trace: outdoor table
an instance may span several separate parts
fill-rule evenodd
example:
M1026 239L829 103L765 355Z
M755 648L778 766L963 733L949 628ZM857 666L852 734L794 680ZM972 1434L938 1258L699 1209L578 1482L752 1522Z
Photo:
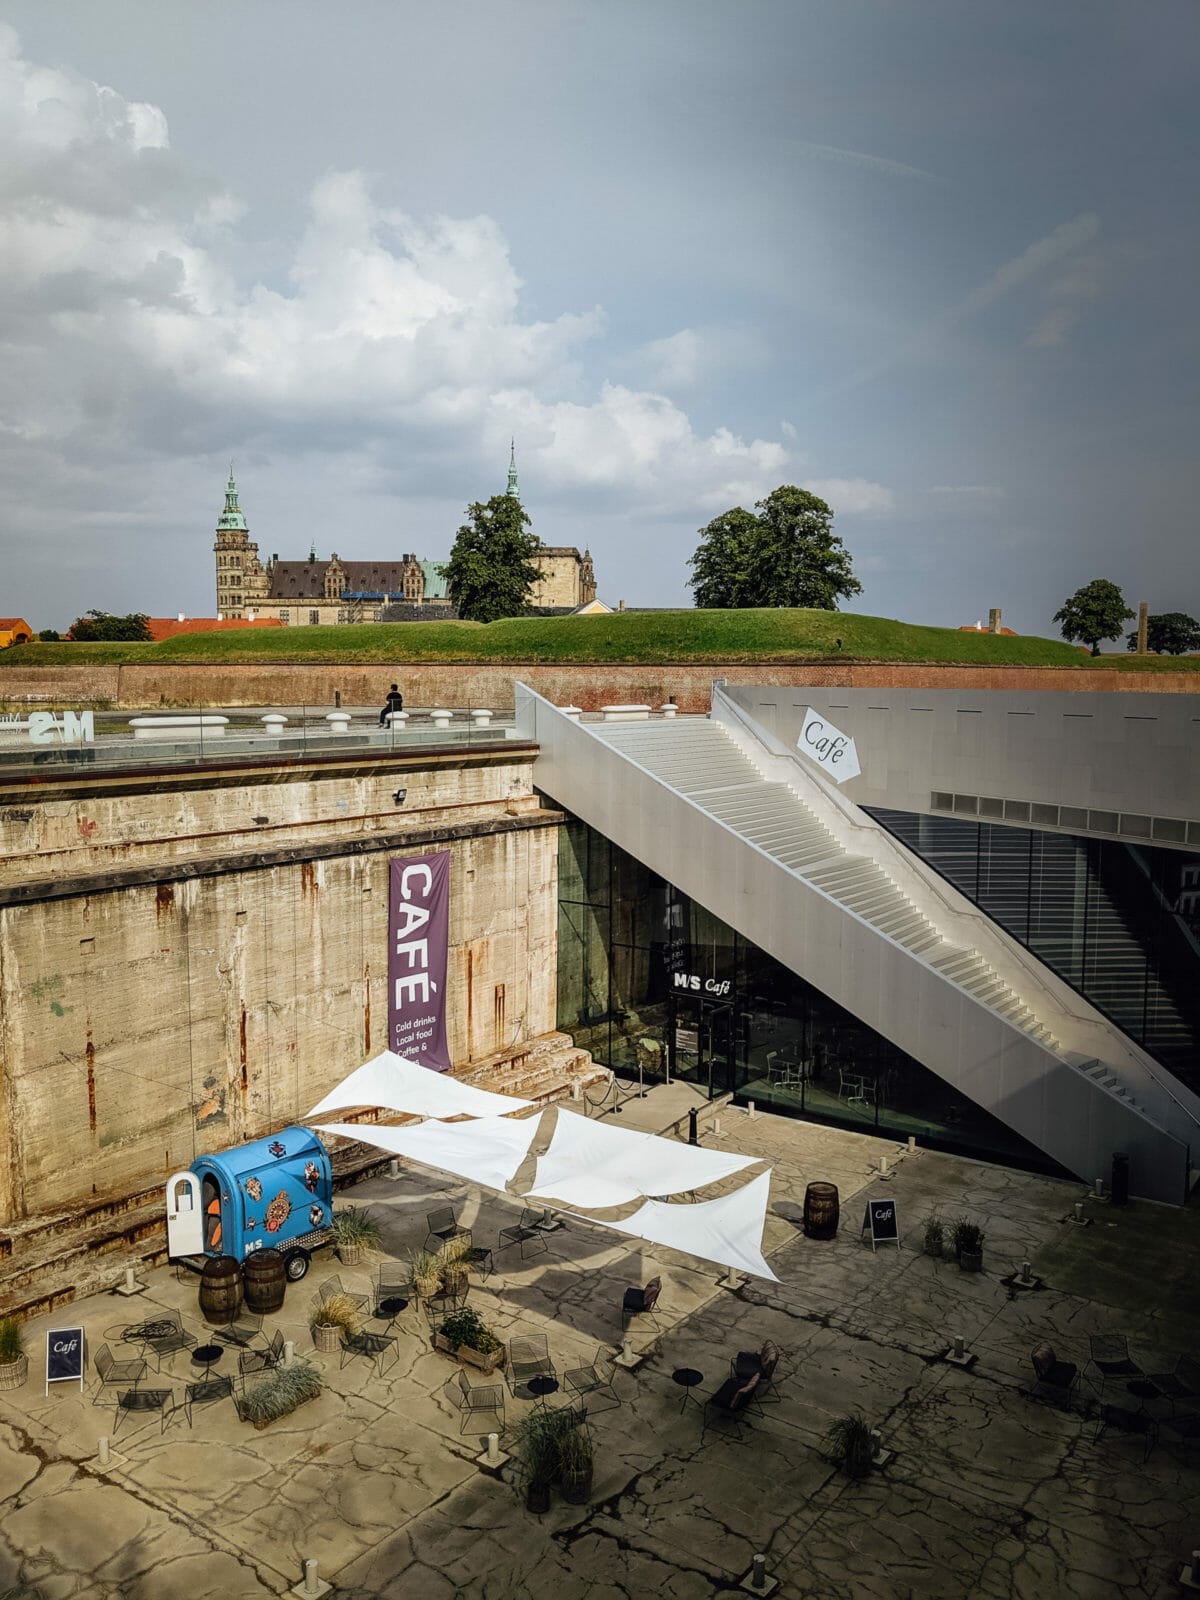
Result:
M389 1295L379 1301L375 1313L377 1317L385 1318L389 1323L394 1321L407 1307L410 1302L407 1298L397 1295Z
M703 1381L703 1374L696 1369L684 1367L676 1370L671 1374L674 1382L682 1387L684 1391L680 1408L681 1414L690 1398L697 1406L702 1408L700 1400L696 1396L692 1395L691 1390Z
M526 1387L533 1396L535 1405L540 1403L545 1409L548 1396L558 1391L560 1387L559 1380L547 1373L535 1376L528 1380Z
M191 1353L191 1360L193 1364L204 1366L206 1380L211 1369L221 1358L224 1353L224 1346L217 1344L211 1343L196 1347Z

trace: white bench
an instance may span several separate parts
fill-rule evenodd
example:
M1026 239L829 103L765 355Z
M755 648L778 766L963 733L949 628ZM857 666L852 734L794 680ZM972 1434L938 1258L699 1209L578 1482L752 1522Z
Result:
M559 708L563 714L573 720L578 721L582 713L581 708L574 705L568 705Z
M471 710L470 715L473 726L480 728L485 728L489 727L492 719L493 713L490 709L476 708Z
M343 711L334 711L326 715L325 719L328 724L331 733L339 735L348 733L351 720L351 714Z
M159 738L179 740L195 737L222 737L229 720L227 716L212 714L146 716L131 718L130 725L134 731L135 741Z
M403 734L410 714L404 711L387 712L383 720L385 726L395 728Z
M286 715L279 713L269 713L264 715L260 719L268 733L281 733L289 720Z
M649 705L626 704L604 706L600 707L604 722L620 722L648 720L650 715L651 709Z
M452 710L436 708L430 712L431 719L435 727L441 729L449 729L454 714Z
M677 715L678 707L674 701L668 701L660 707L662 716L669 719L673 718Z

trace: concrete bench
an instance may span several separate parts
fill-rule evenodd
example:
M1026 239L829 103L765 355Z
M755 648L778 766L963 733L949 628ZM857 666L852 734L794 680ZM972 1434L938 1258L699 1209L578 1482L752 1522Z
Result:
M473 726L480 728L485 728L489 727L492 719L493 713L490 709L476 708L471 710L470 715Z
M403 711L387 712L382 722L387 727L394 728L399 732L404 732L410 713Z
M341 711L334 711L326 715L325 719L329 726L329 731L334 734L345 734L349 732L349 727L352 719L350 713Z
M661 714L665 718L672 719L677 715L678 707L674 701L668 701L660 707Z
M264 715L260 719L268 733L282 732L289 719L286 715L279 713L269 713Z
M180 740L195 737L222 737L229 720L227 716L212 714L182 714L178 715L146 716L131 718L130 723L136 741L159 738Z
M581 708L574 705L568 705L559 708L563 714L573 720L578 721L582 713Z
M435 727L441 729L449 728L454 714L452 710L436 708L430 712L431 719Z
M651 710L650 705L624 704L604 706L600 707L604 722L620 722L644 720L648 720Z

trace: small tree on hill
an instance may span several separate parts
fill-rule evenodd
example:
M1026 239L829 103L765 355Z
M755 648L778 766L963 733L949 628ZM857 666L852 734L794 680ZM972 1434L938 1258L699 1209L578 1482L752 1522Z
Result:
M48 628L40 630L37 636L38 640L42 642L50 642L59 641L61 636L58 631Z
M1149 616L1147 620L1147 649L1162 654L1180 655L1191 651L1200 650L1200 623L1185 613L1167 613ZM1127 650L1136 651L1138 642L1137 633L1132 632L1127 637Z
M1119 587L1107 579L1095 579L1076 591L1055 614L1053 620L1061 625L1060 631L1065 639L1090 645L1092 656L1099 656L1099 641L1120 637L1124 622L1135 615L1127 605Z
M447 581L448 595L462 618L485 623L526 612L529 607L529 591L544 575L534 562L541 547L537 538L528 529L531 521L515 494L494 496L486 503L472 503L467 510L468 522L459 527L449 561L439 569Z
M139 613L118 616L100 610L92 609L72 623L67 635L68 639L78 642L113 641L151 642L147 615Z
M756 504L756 515L738 507L722 514L700 530L700 543L689 563L695 573L691 580L696 606L730 608L786 606L836 610L838 598L861 593L862 586L852 573L851 557L832 530L833 512L825 501L795 486L782 485Z

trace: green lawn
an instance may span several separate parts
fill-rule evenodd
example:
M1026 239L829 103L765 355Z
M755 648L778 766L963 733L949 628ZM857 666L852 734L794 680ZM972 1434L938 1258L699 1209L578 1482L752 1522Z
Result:
M0 652L0 667L97 663L321 663L333 661L400 664L426 661L530 663L794 662L834 658L841 660L1126 667L1147 671L1200 667L1200 657L1136 659L1122 652L1093 661L1078 648L1062 641L913 625L888 619L825 610L772 610L633 612L588 617L516 618L487 625L447 622L255 629L184 635L156 644L37 642Z

